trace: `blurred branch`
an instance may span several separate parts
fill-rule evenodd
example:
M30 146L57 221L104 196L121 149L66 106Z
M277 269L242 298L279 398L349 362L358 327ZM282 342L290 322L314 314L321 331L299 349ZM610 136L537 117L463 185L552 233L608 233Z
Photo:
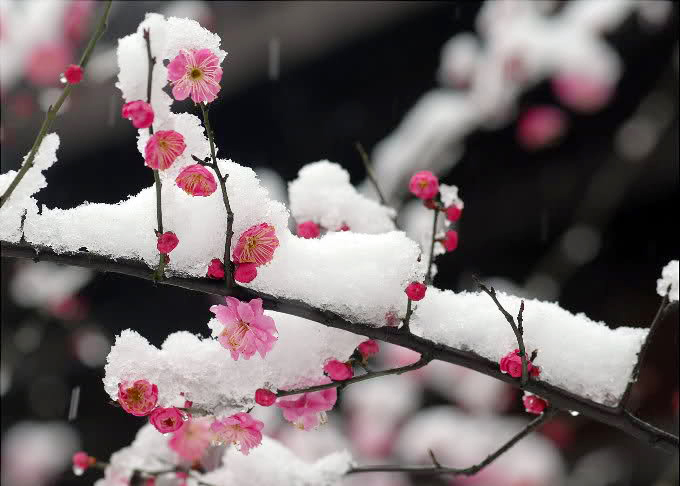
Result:
M376 191L382 205L385 206L389 206L380 188L371 165L370 159L369 158L361 143L356 141L355 146L360 155L362 161L366 170L367 176L374 187Z
M326 326L377 339L410 349L430 358L469 368L517 387L518 381L501 372L497 363L470 351L459 350L412 334L406 334L393 327L379 327L369 324L351 322L332 312L320 309L301 301L277 297L236 285L232 290L226 289L223 282L204 278L169 277L158 283L218 296L232 296L244 301L261 297L265 309L292 315L313 321ZM596 421L615 427L640 440L671 453L678 451L678 437L638 419L620 407L609 407L538 380L530 380L523 389L547 399L554 408L578 412ZM148 266L141 261L121 258L115 260L111 258L86 252L58 254L51 249L35 247L27 244L2 242L0 256L14 258L30 259L34 261L49 261L61 264L83 267L106 273L116 273L152 281Z

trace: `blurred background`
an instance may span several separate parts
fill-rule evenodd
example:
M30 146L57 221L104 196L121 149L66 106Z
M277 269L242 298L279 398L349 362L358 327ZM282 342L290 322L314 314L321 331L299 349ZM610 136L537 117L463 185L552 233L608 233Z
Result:
M404 229L420 239L419 209L398 183L417 169L433 168L444 183L457 185L465 204L458 250L440 257L435 285L457 291L473 289L472 273L508 292L558 301L565 309L616 325L648 327L660 300L655 290L662 266L678 256L678 7L673 2L600 0L512 2L493 0L489 2L114 2L109 27L96 50L84 83L75 89L54 126L61 138L58 163L46 174L50 185L36 196L47 207L71 208L86 201L114 203L154 183L136 147L136 130L120 116L122 100L116 87L115 40L136 30L146 11L193 18L220 35L226 52L221 95L210 111L218 146L229 158L255 169L276 198L286 201L286 185L304 164L328 158L349 170L352 181L370 193L355 142L367 148ZM81 478L70 472L70 455L80 448L103 460L130 443L143 422L110 405L101 382L106 356L116 334L133 327L157 346L173 331L186 330L206 335L210 297L110 274L96 275L84 270L3 259L1 298L2 485L91 485L99 474L90 470ZM494 447L494 435L526 418L518 391L484 376L447 364L436 363L418 372L348 387L324 428L306 434L267 415L267 431L310 460L346 446L360 463L427 461L427 448L436 448L441 462L471 455L481 458ZM60 93L60 72L79 57L102 7L98 1L0 1L1 172L17 168L33 142L47 107ZM386 473L350 479L346 484L463 484L496 486L677 484L677 461L613 429L569 415L560 417L481 476L450 481ZM632 397L633 411L645 420L678 434L678 313L660 329ZM502 31L527 15L572 23L579 80L558 68L553 72L520 51L509 52ZM457 97L480 95L489 101L483 120L459 122L430 96ZM409 351L384 344L375 366L392 366L417 360ZM505 70L499 82L481 88L491 58ZM447 444L454 436L466 446ZM600 65L616 66L602 75Z

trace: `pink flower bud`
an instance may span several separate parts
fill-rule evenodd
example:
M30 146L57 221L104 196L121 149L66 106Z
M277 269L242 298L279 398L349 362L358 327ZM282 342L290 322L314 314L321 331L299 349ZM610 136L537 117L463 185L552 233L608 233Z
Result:
M165 254L169 253L178 245L179 241L176 235L172 232L166 232L158 236L157 244L157 248L160 253Z
M195 164L186 167L180 172L176 179L176 184L189 195L194 196L201 196L205 197L214 193L217 188L217 184L211 171L199 164Z
M445 248L447 252L454 251L458 246L458 234L455 230L451 230L446 232L445 238L443 242Z
M427 200L433 199L439 191L439 186L438 179L431 171L421 171L414 174L411 178L409 184L409 188L410 192L420 199Z
M256 264L250 263L243 263L237 265L234 274L234 279L239 282L244 283L248 283L255 279L257 275L257 271Z
M423 299L425 295L427 287L423 283L415 282L411 282L407 287L405 291L409 299L413 301L419 301Z
M548 405L546 401L540 397L531 393L525 392L523 399L523 403L525 407L526 412L534 414L539 415L546 409Z
M145 416L152 412L156 405L158 397L158 389L156 385L151 383L146 380L137 380L131 384L127 382L119 383L118 401L124 410L129 413L136 416Z
M325 363L323 370L332 380L337 381L343 381L352 378L353 374L353 370L351 366L344 362L333 359Z
M148 128L152 125L154 118L154 113L151 105L141 100L136 100L124 104L122 108L122 117L131 120L134 127L138 129Z
M312 221L309 221L298 224L297 229L297 235L303 238L310 239L319 237L320 233L320 229L318 225Z
M522 376L522 361L519 355L519 349L515 349L513 352L509 353L502 358L499 363L500 369L503 373L507 373L514 378L518 378ZM535 377L540 374L540 367L536 366L529 360L527 363L527 370L530 376Z
M350 231L350 227L345 223L343 223L339 229L339 231Z
M152 169L160 170L164 170L170 167L179 156L183 153L186 148L184 137L178 132L171 130L156 131L149 139L145 147L145 164Z
M86 470L90 466L96 462L94 458L89 456L85 451L79 451L74 454L72 458L73 468L82 471Z
M374 340L368 340L363 342L358 346L358 350L364 359L366 359L371 356L377 354L379 351L379 347L378 343Z
M462 214L462 209L460 208L454 204L455 205L449 206L446 210L446 216L449 221L454 222L458 221L460 218Z
M211 260L206 276L210 278L216 279L220 279L224 278L225 274L225 269L224 265L220 259L215 258Z
M565 132L568 124L566 116L560 109L550 106L537 106L528 109L520 117L517 124L517 130L516 135L519 142L526 148L530 150L537 150L554 144Z
M174 407L168 408L162 408L158 407L152 412L149 417L150 422L159 432L164 433L174 432L184 425L184 418L180 410Z
M255 400L257 404L263 406L268 407L272 405L276 402L277 398L276 394L266 389L260 388L255 391Z
M64 73L64 77L67 83L72 84L76 84L83 80L83 69L78 65L70 64L66 69Z

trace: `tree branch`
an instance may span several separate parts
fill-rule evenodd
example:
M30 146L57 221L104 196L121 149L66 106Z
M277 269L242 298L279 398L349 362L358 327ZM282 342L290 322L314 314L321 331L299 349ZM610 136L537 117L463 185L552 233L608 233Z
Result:
M405 347L428 357L468 368L517 387L518 381L501 372L497 363L482 357L473 352L452 348L412 334L406 334L392 327L379 327L369 324L351 322L332 312L319 309L301 301L273 296L236 285L229 292L222 282L204 278L169 277L158 283L212 295L231 296L244 300L261 298L265 309L297 316L334 328ZM636 438L671 453L678 451L678 437L655 427L636 418L620 407L610 407L577 395L539 380L530 380L524 389L549 401L553 408L576 411L596 421L615 427ZM88 252L57 254L52 249L35 247L25 244L3 242L0 243L1 256L5 257L47 261L68 265L83 267L106 273L116 273L152 281L148 266L141 261L119 258L115 260Z
M44 138L51 127L53 122L61 107L70 94L73 88L73 84L67 83L55 104L48 109L44 120L29 153L27 160L22 166L2 196L0 196L0 208L4 205L28 171L34 164L34 160L38 150ZM106 30L108 17L113 0L108 0L105 7L96 29L81 57L79 65L84 70L92 52L96 44Z
M368 156L361 143L357 141L355 144L355 146L360 155L362 161L364 165L368 178L374 187L376 191L380 201L383 206L388 206L387 202L379 186L371 165L370 160Z
M347 474L352 474L372 472L403 472L415 474L445 474L471 476L476 474L494 461L513 446L541 425L554 417L558 410L550 408L533 420L524 428L495 451L478 464L464 468L457 468L442 466L437 460L432 451L428 451L433 462L432 466L416 466L382 465L362 466L350 468Z
M436 207L433 211L434 213L433 222L432 237L427 270L425 280L425 284L429 286L432 282L431 274L434 257L434 250L436 239L437 226L437 222L439 211Z

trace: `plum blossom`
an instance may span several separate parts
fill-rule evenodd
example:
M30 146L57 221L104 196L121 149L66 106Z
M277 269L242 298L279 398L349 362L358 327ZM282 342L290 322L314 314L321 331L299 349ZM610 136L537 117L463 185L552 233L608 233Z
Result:
M152 169L160 170L164 170L170 167L179 156L183 153L186 148L184 137L179 133L173 130L163 130L155 133L148 140L145 147L145 164Z
M208 103L215 100L220 89L219 83L222 76L222 70L219 66L219 58L209 49L191 50L183 49L168 65L168 78L173 86L172 91L173 97L177 100L183 100L190 96L195 103Z
M507 373L514 378L518 378L522 376L522 361L519 355L519 349L515 349L515 350L502 357L500 361L500 369L503 373ZM527 370L530 376L535 377L539 376L540 372L540 367L536 366L529 360L527 362Z
M169 447L183 458L190 461L195 461L200 459L205 451L210 445L214 437L213 433L210 429L210 423L208 418L201 418L195 419L191 418L180 428L174 432L173 436L168 443Z
M307 221L297 225L297 235L303 238L307 239L311 239L316 238L320 236L320 229L318 225L312 221Z
M379 351L379 347L378 343L374 340L367 340L358 345L358 351L362 356L364 360L373 355L377 354Z
M211 260L206 276L210 278L216 279L220 279L224 278L225 274L225 269L224 265L220 259L215 258Z
M129 413L136 416L147 416L156 406L158 395L158 389L156 385L142 379L136 381L131 384L127 382L119 383L118 401L124 410Z
M174 432L183 426L184 422L184 416L180 410L174 407L164 408L159 407L152 411L149 417L150 422L159 432L164 433Z
M234 275L235 280L242 283L248 283L252 281L257 275L257 269L255 264L251 263L244 263L236 266L236 269Z
M439 191L439 186L438 179L431 171L419 171L412 176L409 183L409 188L410 192L420 199L427 200L434 198Z
M301 429L307 430L315 428L321 423L325 423L326 419L325 412L332 409L337 399L337 391L335 387L314 392L310 392L292 396L290 399L279 399L275 406L281 408L284 418L292 423ZM326 378L321 383L329 383L330 379Z
M96 462L96 460L94 457L90 457L87 453L83 451L79 451L74 454L72 458L73 469L75 474L78 475L82 474L83 472Z
M176 179L176 184L189 195L194 196L201 196L205 197L214 193L217 188L217 184L211 171L199 164L195 164L186 167L180 172Z
M455 222L459 220L462 214L462 208L461 208L456 205L452 205L445 209L446 215L447 220L451 222Z
M527 109L520 117L517 124L517 137L520 143L529 150L534 150L546 147L556 142L565 133L568 121L565 114L558 108L551 106L538 106Z
M330 359L324 366L323 370L332 380L337 381L343 381L352 378L353 374L353 369L349 364L334 359Z
M59 76L63 71L63 67L68 64L72 59L72 49L69 44L61 42L51 42L38 45L30 51L26 60L26 76L34 85L43 86L57 85L59 82Z
M210 310L224 326L224 330L220 334L218 340L223 347L230 350L232 358L237 361L240 355L247 360L257 351L263 359L271 349L278 338L277 330L273 319L263 314L262 299L254 299L247 303L232 297L226 297L227 305L213 305Z
M64 78L68 84L76 84L83 80L83 71L82 67L78 65L69 64L64 72Z
M251 227L241 235L232 253L232 260L236 263L253 263L258 266L267 264L272 260L275 249L279 246L279 242L275 234L275 228L267 223L263 223Z
M609 101L613 94L614 89L611 83L588 76L577 73L560 73L552 79L552 86L553 92L564 105L580 112L592 113L600 109Z
M157 244L157 248L160 253L166 255L176 248L179 242L179 240L176 235L172 232L165 232L165 233L158 235Z
M262 435L261 431L264 426L264 423L253 418L249 413L239 412L227 418L213 422L210 427L211 431L214 432L218 440L225 442L230 442L238 446L240 451L245 455L249 454L250 449L259 446L262 440Z
M523 398L523 403L526 411L533 414L540 415L547 408L548 404L544 399L538 396L528 392L525 392Z
M454 251L458 246L458 234L455 230L451 230L446 232L444 240L442 242L447 252Z
M124 104L121 111L122 117L131 120L134 127L138 129L147 128L151 126L154 120L154 112L150 104L140 100L136 100Z
M413 301L419 301L423 299L425 295L427 287L423 283L417 282L411 282L405 290L408 298Z
M255 402L259 405L263 406L268 407L272 405L276 402L277 396L274 392L263 388L258 388L255 393Z

